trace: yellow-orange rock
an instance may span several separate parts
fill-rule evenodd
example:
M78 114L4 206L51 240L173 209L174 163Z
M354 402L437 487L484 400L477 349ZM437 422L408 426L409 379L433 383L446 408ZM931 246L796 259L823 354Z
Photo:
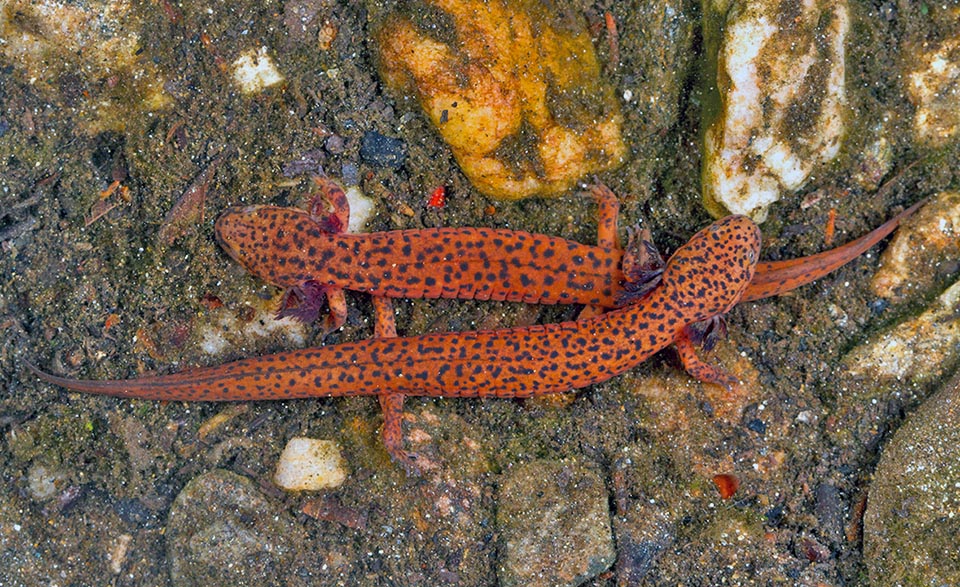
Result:
M612 88L600 79L600 65L581 16L549 12L543 3L524 0L430 0L415 4L424 10L388 15L377 34L381 76L387 86L400 95L415 97L450 148L461 167L476 188L491 197L510 199L563 192L585 175L619 165L627 150L621 138L621 115Z

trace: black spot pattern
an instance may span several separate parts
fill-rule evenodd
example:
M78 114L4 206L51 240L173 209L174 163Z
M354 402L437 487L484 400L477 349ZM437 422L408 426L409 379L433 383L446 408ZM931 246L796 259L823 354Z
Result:
M311 280L324 287L349 289L389 297L414 297L500 300L547 304L570 303L612 307L622 288L621 251L615 248L585 245L564 239L518 231L478 228L449 228L380 232L367 234L327 233L309 213L295 208L256 206L226 210L216 221L216 235L223 248L248 271L277 286L291 289Z
M609 247L593 247L553 237L505 230L456 228L351 235L331 233L309 213L298 209L263 206L227 209L216 222L216 235L223 248L247 270L280 287L293 288L311 279L326 287L351 289L393 297L436 297L505 300L547 304L574 303L614 307L623 290L622 253ZM742 302L778 295L820 278L860 255L886 236L921 205L921 201L863 237L832 250L799 259L758 263L755 276L743 295ZM407 282L412 277L421 280L415 284Z
M422 395L456 397L524 397L566 391L606 380L635 366L676 340L686 326L725 312L738 302L753 275L759 248L759 229L746 217L732 215L699 232L667 261L661 285L635 304L597 317L573 322L490 331L430 334L416 337L375 339L246 359L216 367L190 370L171 375L124 381L76 381L39 373L46 381L79 391L149 399L204 401L283 399L328 396L373 395Z

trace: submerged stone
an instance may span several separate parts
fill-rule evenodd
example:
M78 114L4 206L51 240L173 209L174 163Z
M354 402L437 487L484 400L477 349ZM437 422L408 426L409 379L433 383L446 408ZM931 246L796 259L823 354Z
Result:
M261 47L257 50L251 49L243 52L231 65L233 78L243 93L252 95L260 92L267 88L283 82L285 78L276 65L267 47Z
M960 303L960 282L956 282L944 292L920 315L886 330L854 349L843 360L849 375L865 378L870 384L856 387L856 396L863 398L871 397L885 389L890 382L908 381L913 382L935 381L949 371L960 359L960 314L956 311Z
M904 221L881 256L881 264L871 281L871 288L876 295L900 303L912 297L924 297L932 290L938 281L956 273L960 268L960 192L948 191L939 193L928 202L913 216Z
M166 532L171 579L174 585L228 586L262 584L295 584L299 569L297 563L298 549L306 539L304 532L288 512L264 496L249 479L225 470L217 469L194 478L181 491L170 510Z
M503 543L498 569L501 584L505 586L576 586L609 568L616 557L612 536L608 499L603 480L595 470L573 461L536 461L517 468L507 475L501 486L497 520Z
M786 193L800 189L817 167L837 157L845 131L845 44L849 26L847 3L819 0L802 4L791 0L748 0L722 6L707 4L714 10L704 18L715 23L726 14L724 24L714 26L714 31L723 28L722 39L708 27L705 37L717 45L716 75L706 81L717 88L705 116L704 160L702 168L705 207L714 215L745 214L760 222L766 218L768 207Z
M960 34L957 36L946 40L932 50L921 52L906 52L915 56L914 69L906 74L909 80L908 89L911 99L916 106L914 118L914 132L919 143L935 147L940 147L957 137L960 132ZM960 19L960 9L955 9L957 19Z
M869 572L870 584L879 587L902 585L960 585L960 546L957 539L960 534L960 375L944 388L925 402L900 428L884 451L871 484L864 520L864 559Z
M274 479L278 486L289 491L313 491L341 486L347 476L346 467L338 445L334 441L300 437L289 439L278 461Z
M173 103L163 88L164 79L152 61L141 58L143 20L130 0L93 0L85 2L66 2L58 0L14 0L0 5L0 55L32 85L44 92L59 93L59 100L78 108L84 131L91 135L107 130L122 130L136 113L165 110Z
M360 150L360 155L363 160L377 167L387 167L397 169L402 167L406 159L407 155L405 143L400 139L384 135L375 131L369 131L362 136Z
M433 0L418 4L423 11L403 10L388 17L376 35L381 75L386 85L401 97L414 97L449 146L463 171L478 190L493 197L511 199L560 193L573 186L580 177L620 165L627 149L621 137L622 117L611 86L600 79L600 67L582 16L569 11L559 11L542 3L519 0L473 0L455 3Z

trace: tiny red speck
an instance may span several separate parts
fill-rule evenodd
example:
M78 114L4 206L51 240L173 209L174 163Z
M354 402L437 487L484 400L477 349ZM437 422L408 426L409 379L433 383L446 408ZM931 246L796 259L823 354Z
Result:
M718 474L713 477L713 481L717 488L721 498L725 500L731 498L736 492L740 484L739 480L736 476L729 474Z
M434 190L431 195L427 204L430 208L441 208L445 206L446 193L445 186L441 185Z
M199 299L199 303L203 306L209 310L217 309L223 307L223 302L215 295L210 293L206 293Z
M828 247L832 246L835 234L835 226L837 214L837 208L831 208L828 213L828 217L824 232L824 245Z

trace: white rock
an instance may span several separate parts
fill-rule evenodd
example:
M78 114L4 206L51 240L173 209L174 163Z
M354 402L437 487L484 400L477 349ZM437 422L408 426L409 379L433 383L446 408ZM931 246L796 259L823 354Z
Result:
M244 52L232 63L234 79L240 87L242 92L249 94L257 93L266 88L284 81L284 77L276 66L266 47L261 47L258 51L250 50Z
M43 78L49 75L48 69L60 63L50 63L52 53L76 54L92 67L109 71L125 70L133 67L138 59L137 48L140 42L138 26L140 21L131 11L130 0L92 0L88 2L65 2L61 0L45 0L33 1L14 0L0 4L0 52L17 64L26 68L29 75ZM89 77L89 71L78 71L75 73Z
M749 215L758 222L765 219L768 206L779 199L783 193L800 189L818 166L837 157L845 129L845 42L849 26L847 3L816 0L800 3L784 3L768 0L751 0L735 4L729 12L717 60L717 84L720 106L717 116L709 125L705 134L703 176L704 201L710 212L719 216L728 212ZM789 19L789 27L783 24L788 4L798 12Z
M75 117L83 130L91 134L109 130L123 130L129 120L143 111L156 111L169 107L173 102L163 88L165 80L152 61L141 56L143 18L140 9L129 0L90 0L81 2L58 0L1 0L0 5L0 52L4 65L9 64L21 72L22 76L41 91L63 92L59 82L65 75L76 76L81 80L67 85L91 88L76 103L79 112Z
M350 217L347 232L353 233L362 232L365 225L374 212L375 206L375 202L364 194L357 186L351 186L346 188L344 192L349 203Z
M901 225L880 258L880 266L871 281L872 290L876 295L897 302L901 302L912 297L922 297L929 293L937 281L951 271L955 271L956 261L960 256L960 191L944 191L931 198L920 210Z
M278 462L274 480L279 487L291 491L311 491L336 487L342 484L348 474L338 445L333 441L299 437L290 440L284 449Z
M916 381L932 379L941 376L945 368L954 363L960 353L960 315L956 312L960 304L960 281L948 288L923 314L890 329L852 351L844 360L849 372L854 375L868 375L873 379L884 381L895 380L907 380Z
M196 334L201 350L210 355L218 356L232 349L242 348L273 337L282 336L291 346L302 347L306 341L306 324L292 317L277 318L277 313L274 301L261 299L254 295L249 295L247 305L255 309L255 313L251 319L227 308L221 308L212 313L210 319L198 326Z
M960 37L955 37L944 42L934 50L921 54L917 69L909 73L909 84L908 89L911 99L916 105L914 120L914 130L919 141L934 147L942 145L960 133Z
M66 479L66 473L62 470L44 465L45 464L34 463L30 468L28 474L28 490L32 497L37 500L45 500L51 498L61 489Z

